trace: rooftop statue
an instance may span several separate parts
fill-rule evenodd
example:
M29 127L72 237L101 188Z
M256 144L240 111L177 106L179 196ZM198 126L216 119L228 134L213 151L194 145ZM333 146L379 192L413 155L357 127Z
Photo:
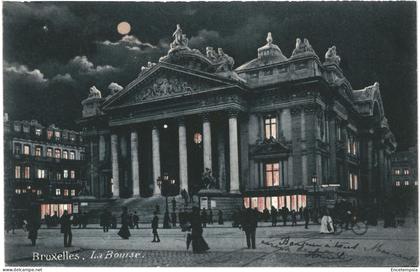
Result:
M180 49L182 48L187 49L188 47L188 39L185 34L182 33L182 30L179 24L177 24L177 28L173 34L172 37L174 37L174 41L170 44L170 51L172 51L175 49Z
M149 61L148 60L147 66L142 66L141 69L141 73L145 72L152 68L152 67L156 65L157 64Z
M100 91L95 87L97 86L92 86L91 88L90 86L89 94L88 98L99 98L103 97L101 95L101 91Z
M214 47L206 47L206 54L207 58L214 62L217 61L218 56L213 48Z
M311 54L315 54L315 53L312 47L309 42L306 38L304 39L303 44L300 38L297 38L296 41L296 45L294 51L293 49L292 57L296 56L297 55L308 53Z
M336 46L331 46L327 51L325 55L325 62L330 63L336 63L338 66L340 63L341 59L337 54L336 50Z
M234 59L228 55L224 53L223 49L222 48L218 48L218 51L217 62L219 65L217 69L216 68L216 72L221 72L230 71L233 69L234 63Z
M272 44L273 40L271 32L268 32L266 40L268 44Z

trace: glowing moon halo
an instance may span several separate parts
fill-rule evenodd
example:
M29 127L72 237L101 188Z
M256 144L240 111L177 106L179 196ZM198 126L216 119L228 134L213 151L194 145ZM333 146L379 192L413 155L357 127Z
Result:
M118 24L117 29L118 33L122 35L126 35L130 33L131 29L131 27L129 23L124 21Z

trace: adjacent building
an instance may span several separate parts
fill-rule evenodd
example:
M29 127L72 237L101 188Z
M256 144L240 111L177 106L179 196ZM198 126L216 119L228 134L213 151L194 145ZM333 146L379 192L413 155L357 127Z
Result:
M296 46L290 57L286 57L268 32L266 44L256 50L256 58L234 69L234 60L220 48L207 47L204 53L188 47L188 39L178 25L167 55L141 69L138 76L122 90L104 97L96 87L91 88L88 98L83 101L83 117L80 121L89 152L89 168L88 183L91 194L97 198L141 197L146 198L161 195L161 177L165 176L174 183L178 191L183 189L216 199L238 199L242 204L260 209L286 206L293 210L308 205L328 205L340 198L348 198L356 202L380 202L388 189L391 165L390 156L395 151L396 143L385 116L379 83L355 90L342 72L335 45L328 49L322 61L307 40L296 39ZM210 186L202 183L202 172L209 173L216 182Z
M82 137L79 132L59 128L54 125L46 127L35 120L29 121L11 121L6 117L4 121L5 169L5 187L6 213L13 213L17 215L25 212L32 203L39 205L42 219L47 214L52 215L56 212L59 217L66 209L70 213L79 211L79 203L75 199L82 192L87 190L84 185L86 182L84 178L85 166L85 149Z

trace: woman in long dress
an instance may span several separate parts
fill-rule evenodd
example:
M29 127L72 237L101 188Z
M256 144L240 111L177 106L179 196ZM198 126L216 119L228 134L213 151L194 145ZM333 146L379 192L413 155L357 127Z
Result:
M320 233L328 234L330 233L334 233L334 228L332 219L330 215L329 216L329 211L326 209L321 220Z
M127 207L123 207L123 212L121 216L121 223L122 225L118 233L119 236L124 239L129 239L130 235L129 226L129 217L127 209Z
M202 223L200 213L200 209L197 207L193 207L191 219L191 230L192 228L191 234L193 253L203 253L208 250L209 250L209 247L202 235L203 233Z

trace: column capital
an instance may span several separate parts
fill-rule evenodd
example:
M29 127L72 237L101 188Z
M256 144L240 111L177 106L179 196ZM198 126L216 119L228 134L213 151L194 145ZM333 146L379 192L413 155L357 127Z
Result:
M303 108L300 106L294 106L290 108L290 112L292 116L295 115L296 115L300 114Z
M238 118L239 114L239 111L237 110L229 110L228 113L228 117L231 118Z
M203 122L209 122L210 120L210 112L204 112L200 114L203 120Z
M184 125L185 125L185 116L179 116L181 117L176 117L176 121L179 126Z

